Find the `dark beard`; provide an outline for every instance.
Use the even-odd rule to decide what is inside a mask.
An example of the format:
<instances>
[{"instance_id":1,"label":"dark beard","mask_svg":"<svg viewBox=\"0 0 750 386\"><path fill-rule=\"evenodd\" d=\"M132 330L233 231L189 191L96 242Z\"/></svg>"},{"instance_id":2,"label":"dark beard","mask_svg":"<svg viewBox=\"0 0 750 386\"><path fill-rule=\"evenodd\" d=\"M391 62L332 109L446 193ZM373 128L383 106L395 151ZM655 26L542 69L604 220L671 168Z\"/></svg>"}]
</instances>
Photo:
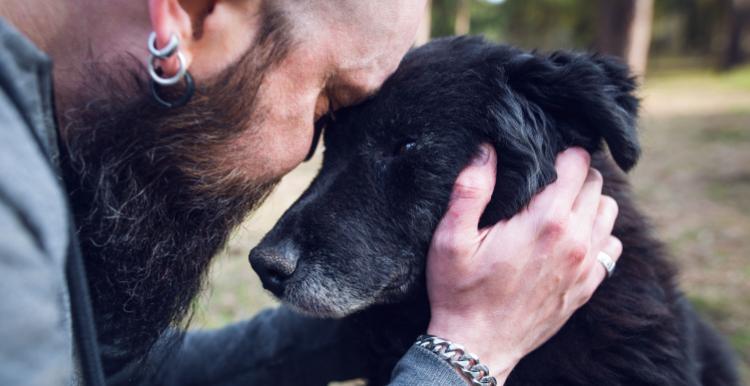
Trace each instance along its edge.
<instances>
[{"instance_id":1,"label":"dark beard","mask_svg":"<svg viewBox=\"0 0 750 386\"><path fill-rule=\"evenodd\" d=\"M278 180L257 181L246 177L244 173L227 166L222 157L229 151L231 143L240 134L247 135L260 117L254 111L255 97L262 79L261 74L284 53L253 48L234 66L215 79L203 83L190 103L182 108L164 110L150 98L143 70L97 80L88 88L101 94L78 96L83 102L66 111L61 132L61 165L70 196L85 262L106 373L111 374L136 359L143 358L164 331L185 321L192 301L200 290L211 259L225 243L229 234L267 195ZM94 68L95 74L114 73L108 68Z\"/></svg>"}]
</instances>

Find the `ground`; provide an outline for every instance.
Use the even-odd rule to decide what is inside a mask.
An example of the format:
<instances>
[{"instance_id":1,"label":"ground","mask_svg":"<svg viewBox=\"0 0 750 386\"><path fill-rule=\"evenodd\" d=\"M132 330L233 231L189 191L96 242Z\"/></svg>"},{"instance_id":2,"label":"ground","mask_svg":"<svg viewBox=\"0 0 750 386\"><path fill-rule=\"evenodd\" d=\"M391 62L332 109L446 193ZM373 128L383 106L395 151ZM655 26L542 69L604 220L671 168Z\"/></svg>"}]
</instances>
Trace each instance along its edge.
<instances>
[{"instance_id":1,"label":"ground","mask_svg":"<svg viewBox=\"0 0 750 386\"><path fill-rule=\"evenodd\" d=\"M632 181L641 206L650 216L660 237L666 242L681 271L680 284L699 311L725 335L737 351L746 382L750 384L750 67L723 74L693 70L654 71L645 81L641 94L644 105L641 124L644 151L641 162L632 174ZM208 289L197 304L193 327L213 327L251 316L261 308L275 305L274 301L261 287L247 260L247 253L306 186L317 170L319 157L288 175L262 208L241 227L213 266Z\"/></svg>"}]
</instances>

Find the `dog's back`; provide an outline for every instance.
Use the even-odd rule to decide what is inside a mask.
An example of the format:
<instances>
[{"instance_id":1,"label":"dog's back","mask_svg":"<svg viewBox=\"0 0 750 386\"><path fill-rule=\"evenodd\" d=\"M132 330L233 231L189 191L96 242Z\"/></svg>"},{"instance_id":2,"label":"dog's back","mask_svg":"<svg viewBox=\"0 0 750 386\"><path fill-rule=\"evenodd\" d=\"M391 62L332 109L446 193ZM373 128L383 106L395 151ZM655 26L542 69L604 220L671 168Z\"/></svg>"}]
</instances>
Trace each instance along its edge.
<instances>
[{"instance_id":1,"label":"dog's back","mask_svg":"<svg viewBox=\"0 0 750 386\"><path fill-rule=\"evenodd\" d=\"M582 307L558 334L532 354L523 359L508 381L508 385L737 385L739 381L731 352L716 332L700 319L677 287L674 268L667 259L664 246L654 236L650 226L633 202L630 189L623 173L616 168L606 155L600 154L593 157L592 166L601 171L605 178L604 193L616 199L621 210L613 232L623 243L624 249L616 270L616 274L601 285L588 304Z\"/></svg>"}]
</instances>

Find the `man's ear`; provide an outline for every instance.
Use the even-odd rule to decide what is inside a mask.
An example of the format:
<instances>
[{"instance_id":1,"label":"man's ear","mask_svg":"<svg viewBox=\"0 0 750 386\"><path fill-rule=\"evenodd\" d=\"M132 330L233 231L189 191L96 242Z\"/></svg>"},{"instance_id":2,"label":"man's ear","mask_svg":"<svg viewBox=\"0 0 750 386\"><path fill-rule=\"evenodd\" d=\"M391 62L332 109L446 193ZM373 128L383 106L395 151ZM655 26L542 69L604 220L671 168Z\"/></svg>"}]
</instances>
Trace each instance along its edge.
<instances>
[{"instance_id":1,"label":"man's ear","mask_svg":"<svg viewBox=\"0 0 750 386\"><path fill-rule=\"evenodd\" d=\"M238 2L211 0L149 0L149 9L152 27L156 34L157 48L164 47L174 33L180 40L179 50L185 58L187 66L197 78L204 78L217 74L235 62L250 48L260 29L261 21L261 2L253 1ZM175 55L160 63L167 77L177 72L179 64Z\"/></svg>"},{"instance_id":2,"label":"man's ear","mask_svg":"<svg viewBox=\"0 0 750 386\"><path fill-rule=\"evenodd\" d=\"M638 100L634 95L637 86L626 65L613 57L565 52L557 52L548 56L530 55L520 55L511 59L505 66L507 82L511 88L523 98L536 105L550 118L553 126L547 129L558 132L561 137L563 147L580 146L592 152L600 149L602 140L606 142L614 159L621 169L627 171L635 165L640 154L637 128Z\"/></svg>"},{"instance_id":3,"label":"man's ear","mask_svg":"<svg viewBox=\"0 0 750 386\"><path fill-rule=\"evenodd\" d=\"M192 61L192 54L189 48L193 33L191 17L187 12L180 4L178 0L149 0L149 10L152 27L152 29L156 35L156 48L161 48L166 46L171 39L172 35L176 35L180 41L179 51L185 58L186 65L189 66ZM166 75L170 76L176 73L179 69L179 65L176 55L161 61L160 65Z\"/></svg>"}]
</instances>

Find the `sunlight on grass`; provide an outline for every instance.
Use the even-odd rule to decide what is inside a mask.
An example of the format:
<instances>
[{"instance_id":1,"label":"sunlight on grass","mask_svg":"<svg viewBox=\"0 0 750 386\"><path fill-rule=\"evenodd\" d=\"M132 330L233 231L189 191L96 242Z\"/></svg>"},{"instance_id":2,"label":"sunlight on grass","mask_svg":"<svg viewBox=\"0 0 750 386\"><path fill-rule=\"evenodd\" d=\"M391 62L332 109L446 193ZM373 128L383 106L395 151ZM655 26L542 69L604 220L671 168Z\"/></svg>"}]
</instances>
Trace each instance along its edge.
<instances>
[{"instance_id":1,"label":"sunlight on grass","mask_svg":"<svg viewBox=\"0 0 750 386\"><path fill-rule=\"evenodd\" d=\"M673 69L664 70L656 69L646 77L646 85L651 86L655 85L662 87L678 86L681 88L687 88L698 86L720 87L730 89L746 91L750 90L750 65L724 72L702 68L695 68Z\"/></svg>"}]
</instances>

